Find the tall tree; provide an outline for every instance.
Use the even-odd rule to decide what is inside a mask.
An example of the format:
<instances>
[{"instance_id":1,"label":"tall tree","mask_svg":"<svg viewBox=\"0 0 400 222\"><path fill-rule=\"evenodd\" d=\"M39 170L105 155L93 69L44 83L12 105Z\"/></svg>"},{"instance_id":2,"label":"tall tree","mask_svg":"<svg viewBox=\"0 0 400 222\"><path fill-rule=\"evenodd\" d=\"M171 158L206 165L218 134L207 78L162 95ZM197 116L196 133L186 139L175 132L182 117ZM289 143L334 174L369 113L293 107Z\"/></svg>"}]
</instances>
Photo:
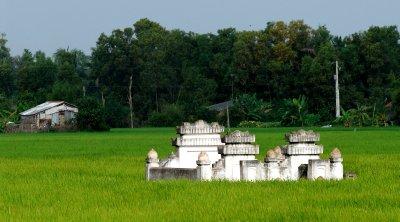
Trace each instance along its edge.
<instances>
[{"instance_id":1,"label":"tall tree","mask_svg":"<svg viewBox=\"0 0 400 222\"><path fill-rule=\"evenodd\" d=\"M82 81L77 71L76 56L75 52L70 52L64 49L58 49L54 56L55 58L55 62L57 65L57 72L51 95L50 94L49 99L54 100L64 100L71 103L77 103L79 99L83 97L82 86Z\"/></svg>"},{"instance_id":2,"label":"tall tree","mask_svg":"<svg viewBox=\"0 0 400 222\"><path fill-rule=\"evenodd\" d=\"M21 57L17 59L16 74L17 72L16 80L19 97L18 101L25 109L43 102L47 100L48 95L51 94L52 88L55 81L57 71L57 67L52 60L48 57L42 52L38 51L33 55L29 50L25 50Z\"/></svg>"},{"instance_id":3,"label":"tall tree","mask_svg":"<svg viewBox=\"0 0 400 222\"><path fill-rule=\"evenodd\" d=\"M13 95L15 89L14 84L14 71L12 61L12 59L10 55L10 50L6 45L7 41L5 38L5 34L1 33L0 34L0 105L3 107L7 107L11 108L12 104L12 99L8 99Z\"/></svg>"}]
</instances>

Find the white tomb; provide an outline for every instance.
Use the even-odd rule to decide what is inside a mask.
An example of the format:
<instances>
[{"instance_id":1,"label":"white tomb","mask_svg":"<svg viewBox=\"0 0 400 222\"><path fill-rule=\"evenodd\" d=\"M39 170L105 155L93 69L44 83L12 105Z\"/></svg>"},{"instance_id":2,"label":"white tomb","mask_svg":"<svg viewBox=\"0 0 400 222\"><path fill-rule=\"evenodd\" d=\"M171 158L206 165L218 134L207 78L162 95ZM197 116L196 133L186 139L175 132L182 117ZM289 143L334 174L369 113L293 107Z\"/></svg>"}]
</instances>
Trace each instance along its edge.
<instances>
[{"instance_id":1,"label":"white tomb","mask_svg":"<svg viewBox=\"0 0 400 222\"><path fill-rule=\"evenodd\" d=\"M177 133L181 136L173 140L173 145L176 146L176 154L172 153L168 158L160 161L157 154L154 149L150 150L147 157L146 172L146 176L147 180L186 178L187 179L210 180L245 180L249 181L264 180L297 180L302 178L314 180L319 179L330 179L339 180L343 179L343 168L340 150L336 148L331 152L330 159L322 160L319 155L323 153L323 146L315 144L319 140L320 136L312 131L306 131L302 130L290 132L285 135L285 139L289 144L276 147L275 149L269 150L263 163L255 158L259 151L259 146L254 144L256 137L248 132L235 131L221 138L220 135L225 129L217 123L213 123L209 124L200 120L193 124L189 123L185 123L181 126L177 127Z\"/></svg>"},{"instance_id":2,"label":"white tomb","mask_svg":"<svg viewBox=\"0 0 400 222\"><path fill-rule=\"evenodd\" d=\"M172 140L172 145L176 147L176 152L170 155L169 159L162 160L160 165L165 167L190 168L196 168L197 166L196 162L201 151L206 152L211 163L215 162L222 157L218 152L218 146L225 145L221 140L220 133L224 133L224 127L215 122L209 124L202 120L192 123L194 124L186 122L176 128L176 132L180 136Z\"/></svg>"},{"instance_id":3,"label":"white tomb","mask_svg":"<svg viewBox=\"0 0 400 222\"><path fill-rule=\"evenodd\" d=\"M250 134L249 132L234 131L233 133L229 134L222 138L222 141L227 145L222 145L218 147L218 153L222 155L222 159L218 160L218 162L213 165L213 172L214 178L232 180L241 180L241 161L247 161L256 160L255 157L259 152L259 146L251 144L255 142L255 136ZM251 170L250 174L254 172Z\"/></svg>"}]
</instances>

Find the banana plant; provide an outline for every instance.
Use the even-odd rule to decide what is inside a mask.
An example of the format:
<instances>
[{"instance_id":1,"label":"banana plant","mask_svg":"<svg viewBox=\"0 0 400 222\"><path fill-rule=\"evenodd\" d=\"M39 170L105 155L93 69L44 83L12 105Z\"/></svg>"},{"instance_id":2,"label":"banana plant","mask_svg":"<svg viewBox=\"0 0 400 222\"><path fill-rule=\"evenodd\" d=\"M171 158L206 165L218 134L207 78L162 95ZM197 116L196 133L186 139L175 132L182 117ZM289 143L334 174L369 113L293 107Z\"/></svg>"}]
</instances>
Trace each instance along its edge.
<instances>
[{"instance_id":1,"label":"banana plant","mask_svg":"<svg viewBox=\"0 0 400 222\"><path fill-rule=\"evenodd\" d=\"M5 127L8 122L12 122L16 120L17 118L17 110L13 111L13 112L6 110L1 110L0 113L0 131L3 132Z\"/></svg>"},{"instance_id":2,"label":"banana plant","mask_svg":"<svg viewBox=\"0 0 400 222\"><path fill-rule=\"evenodd\" d=\"M294 98L293 97L292 102L296 108L298 117L300 121L302 126L304 125L304 116L306 113L307 100L305 96L304 95L300 95L298 99Z\"/></svg>"}]
</instances>

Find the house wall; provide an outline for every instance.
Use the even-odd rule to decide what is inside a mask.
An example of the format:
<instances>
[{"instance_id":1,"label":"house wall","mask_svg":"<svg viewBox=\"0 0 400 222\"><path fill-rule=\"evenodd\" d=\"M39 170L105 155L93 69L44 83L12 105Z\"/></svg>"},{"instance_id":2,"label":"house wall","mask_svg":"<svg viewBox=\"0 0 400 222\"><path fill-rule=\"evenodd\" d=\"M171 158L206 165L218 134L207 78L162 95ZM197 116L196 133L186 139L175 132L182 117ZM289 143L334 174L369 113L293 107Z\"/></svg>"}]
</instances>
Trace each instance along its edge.
<instances>
[{"instance_id":1,"label":"house wall","mask_svg":"<svg viewBox=\"0 0 400 222\"><path fill-rule=\"evenodd\" d=\"M37 131L37 122L36 115L32 115L28 116L23 116L21 117L21 121L19 125L18 132L33 132Z\"/></svg>"},{"instance_id":2,"label":"house wall","mask_svg":"<svg viewBox=\"0 0 400 222\"><path fill-rule=\"evenodd\" d=\"M51 124L52 126L56 125L60 125L63 126L65 122L75 117L76 113L78 112L78 108L69 106L65 104L62 104L62 105L51 108L45 111L44 116L41 116L41 119L47 119L51 120Z\"/></svg>"},{"instance_id":3,"label":"house wall","mask_svg":"<svg viewBox=\"0 0 400 222\"><path fill-rule=\"evenodd\" d=\"M21 123L19 128L23 132L34 132L40 130L38 129L43 129L49 126L64 126L65 121L68 121L75 117L77 112L78 112L78 108L70 106L66 104L62 104L51 108L35 114L27 116L21 116Z\"/></svg>"}]
</instances>

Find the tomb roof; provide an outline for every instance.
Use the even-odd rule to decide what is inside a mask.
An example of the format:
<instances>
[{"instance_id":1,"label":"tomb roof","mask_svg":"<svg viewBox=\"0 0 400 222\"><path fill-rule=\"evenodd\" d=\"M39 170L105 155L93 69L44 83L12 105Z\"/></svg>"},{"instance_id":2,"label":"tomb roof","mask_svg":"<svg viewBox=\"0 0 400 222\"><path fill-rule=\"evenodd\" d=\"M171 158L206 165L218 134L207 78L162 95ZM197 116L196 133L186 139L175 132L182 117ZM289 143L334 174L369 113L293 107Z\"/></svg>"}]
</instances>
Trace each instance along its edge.
<instances>
[{"instance_id":1,"label":"tomb roof","mask_svg":"<svg viewBox=\"0 0 400 222\"><path fill-rule=\"evenodd\" d=\"M316 133L315 134L312 130L306 131L302 129L301 129L297 131L293 131L289 133L285 134L285 139L287 142L294 143L306 143L315 142L320 140L320 135Z\"/></svg>"},{"instance_id":2,"label":"tomb roof","mask_svg":"<svg viewBox=\"0 0 400 222\"><path fill-rule=\"evenodd\" d=\"M255 136L254 134L250 134L248 131L244 132L237 130L227 135L222 138L222 141L227 144L231 144L248 143L254 143L255 141Z\"/></svg>"},{"instance_id":3,"label":"tomb roof","mask_svg":"<svg viewBox=\"0 0 400 222\"><path fill-rule=\"evenodd\" d=\"M182 134L180 135L189 134L214 134L219 133L217 134L224 132L224 127L220 125L216 122L208 123L203 120L199 120L194 123L184 122L181 126L177 126L176 129L177 134Z\"/></svg>"}]
</instances>

